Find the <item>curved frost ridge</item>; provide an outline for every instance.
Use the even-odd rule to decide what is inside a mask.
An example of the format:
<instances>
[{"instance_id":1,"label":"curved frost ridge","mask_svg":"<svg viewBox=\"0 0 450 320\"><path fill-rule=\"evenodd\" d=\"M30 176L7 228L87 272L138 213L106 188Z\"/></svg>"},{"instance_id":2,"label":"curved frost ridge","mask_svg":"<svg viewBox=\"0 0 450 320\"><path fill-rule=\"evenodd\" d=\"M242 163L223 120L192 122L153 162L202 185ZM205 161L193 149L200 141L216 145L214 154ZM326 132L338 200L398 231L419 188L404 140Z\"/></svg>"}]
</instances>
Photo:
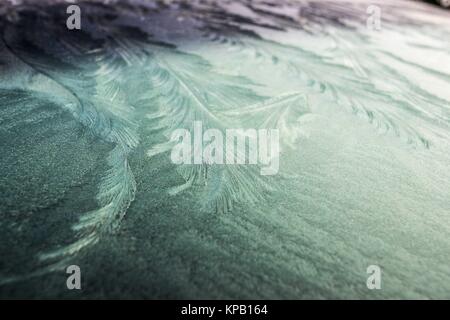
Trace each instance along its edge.
<instances>
[{"instance_id":1,"label":"curved frost ridge","mask_svg":"<svg viewBox=\"0 0 450 320\"><path fill-rule=\"evenodd\" d=\"M75 50L55 34L56 46L48 47L34 42L32 37L26 39L15 28L7 28L3 35L4 42L13 55L33 70L35 82L31 84L30 89L45 92L56 97L61 106L70 110L75 118L98 137L112 144L112 149L106 159L109 167L101 179L97 196L101 208L83 214L73 229L78 232L78 240L70 244L39 255L40 260L51 262L44 269L28 274L26 278L40 275L64 267L66 259L84 248L97 242L102 234L115 231L119 225L134 197L136 186L135 180L127 159L128 155L140 143L134 118L134 108L128 103L126 94L122 91L123 82L127 80L120 77L126 74L125 69L128 65L114 49L120 47L116 44L93 51L89 46ZM2 283L24 279L20 275L16 277L5 277ZM71 64L72 61L78 61L80 66Z\"/></svg>"},{"instance_id":2,"label":"curved frost ridge","mask_svg":"<svg viewBox=\"0 0 450 320\"><path fill-rule=\"evenodd\" d=\"M97 196L97 200L103 206L98 209L85 213L80 217L79 222L71 228L78 232L82 232L81 238L74 243L47 253L40 254L40 260L56 259L61 257L73 255L87 246L94 244L99 241L100 236L104 233L110 233L116 231L129 206L134 199L136 188L136 183L127 159L128 152L125 151L122 146L117 145L110 153L107 160L110 167L104 177L102 177Z\"/></svg>"},{"instance_id":3,"label":"curved frost ridge","mask_svg":"<svg viewBox=\"0 0 450 320\"><path fill-rule=\"evenodd\" d=\"M89 103L89 111L80 115L85 123L104 140L114 143L114 147L109 153L107 160L109 168L101 179L98 193L96 197L101 207L90 212L85 213L80 217L79 222L71 228L80 233L82 237L74 243L48 253L40 254L40 260L55 259L60 257L69 256L98 241L102 234L109 233L116 231L129 206L134 199L136 188L136 183L131 169L128 163L128 155L136 147L139 142L136 125L133 119L133 109L126 101L119 82L119 77L125 71L112 73L107 71L109 66L117 63L114 58L105 62L102 58L99 71L94 73L96 81L96 96L93 103Z\"/></svg>"}]
</instances>

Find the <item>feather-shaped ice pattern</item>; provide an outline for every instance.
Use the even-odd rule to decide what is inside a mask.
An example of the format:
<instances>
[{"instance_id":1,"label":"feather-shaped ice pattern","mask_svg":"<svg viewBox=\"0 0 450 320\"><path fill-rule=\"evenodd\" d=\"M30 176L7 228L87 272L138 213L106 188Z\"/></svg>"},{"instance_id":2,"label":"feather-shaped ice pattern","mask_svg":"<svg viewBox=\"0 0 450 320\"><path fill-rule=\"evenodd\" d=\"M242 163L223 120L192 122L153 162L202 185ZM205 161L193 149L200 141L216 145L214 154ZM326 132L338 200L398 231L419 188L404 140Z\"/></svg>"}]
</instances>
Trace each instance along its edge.
<instances>
[{"instance_id":1,"label":"feather-shaped ice pattern","mask_svg":"<svg viewBox=\"0 0 450 320\"><path fill-rule=\"evenodd\" d=\"M1 251L0 284L18 296L16 282L60 270L74 260L90 266L82 271L103 290L105 283L117 285L114 291L136 297L135 287L147 297L207 298L312 298L448 297L449 225L449 79L448 14L422 3L410 1L376 1L382 8L382 30L374 33L365 27L366 8L374 1L277 1L277 5L256 1L108 1L111 5L82 1L82 30L66 30L66 3L27 0L15 7L0 1L0 149L2 153ZM205 129L254 128L279 128L281 148L280 174L262 177L256 165L173 165L168 156L175 143L169 139L174 129L190 129L199 120ZM387 276L384 288L375 292L366 290L365 267L378 262ZM49 295L61 294L61 282L45 280ZM41 296L41 292L34 281L22 283L31 296ZM123 228L120 236L113 235L121 224ZM109 272L101 274L110 260ZM133 276L122 276L125 269ZM95 296L94 289L84 294Z\"/></svg>"},{"instance_id":2,"label":"feather-shaped ice pattern","mask_svg":"<svg viewBox=\"0 0 450 320\"><path fill-rule=\"evenodd\" d=\"M193 131L195 121L201 122L204 130L209 128L218 129L225 133L226 129L241 128L249 128L280 129L281 143L293 146L298 137L301 127L298 121L301 116L309 112L305 98L301 93L292 93L269 99L255 93L252 89L257 85L245 78L218 73L204 60L197 56L170 50L155 47L148 49L152 54L149 60L148 72L151 76L152 90L149 94L154 104L158 106L158 111L147 115L149 125L163 131L168 141L154 145L147 153L150 157L173 150L174 142L169 139L173 130L181 128ZM184 185L172 188L168 193L175 194L194 185L202 185L204 193L202 200L208 208L212 206L217 212L228 212L236 201L254 203L258 200L263 201L262 192L272 189L264 178L259 177L257 169L242 165L223 166L219 165L196 164L198 165L183 165L178 169L186 181Z\"/></svg>"}]
</instances>

